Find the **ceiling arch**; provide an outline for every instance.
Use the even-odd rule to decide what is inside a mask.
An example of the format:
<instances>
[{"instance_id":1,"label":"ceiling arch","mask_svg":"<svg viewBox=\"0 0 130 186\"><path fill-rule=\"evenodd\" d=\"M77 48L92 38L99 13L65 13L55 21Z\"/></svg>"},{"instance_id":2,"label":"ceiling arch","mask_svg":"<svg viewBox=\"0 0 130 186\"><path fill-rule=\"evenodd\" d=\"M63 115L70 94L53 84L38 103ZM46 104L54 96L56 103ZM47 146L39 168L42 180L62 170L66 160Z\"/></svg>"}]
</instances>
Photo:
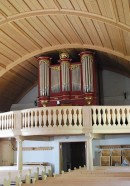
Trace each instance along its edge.
<instances>
[{"instance_id":1,"label":"ceiling arch","mask_svg":"<svg viewBox=\"0 0 130 186\"><path fill-rule=\"evenodd\" d=\"M23 56L9 65L4 69L0 71L0 77L4 75L7 72L16 66L25 61L35 56L44 55L44 53L57 50L67 49L82 48L88 50L86 49L91 49L99 51L106 52L107 54L111 54L124 59L130 61L130 56L126 56L123 54L117 51L115 51L105 48L97 46L95 46L84 44L75 44L71 43L73 44L69 44L55 45L50 47L46 47L39 50L37 50L31 53L26 54L28 55Z\"/></svg>"}]
</instances>

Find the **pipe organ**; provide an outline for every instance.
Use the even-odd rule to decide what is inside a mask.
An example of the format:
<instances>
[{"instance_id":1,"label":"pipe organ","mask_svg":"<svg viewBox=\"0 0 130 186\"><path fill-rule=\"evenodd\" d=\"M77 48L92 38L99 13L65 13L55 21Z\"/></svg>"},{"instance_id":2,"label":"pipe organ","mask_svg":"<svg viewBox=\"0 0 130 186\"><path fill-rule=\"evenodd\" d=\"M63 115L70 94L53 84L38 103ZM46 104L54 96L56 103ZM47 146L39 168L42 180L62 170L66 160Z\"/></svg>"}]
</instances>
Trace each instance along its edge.
<instances>
[{"instance_id":1,"label":"pipe organ","mask_svg":"<svg viewBox=\"0 0 130 186\"><path fill-rule=\"evenodd\" d=\"M96 67L94 59L94 54L89 51L85 51L87 52L82 52L78 55L80 55L80 62L72 62L67 53L62 53L60 54L60 58L58 62L58 64L53 65L53 62L51 65L51 58L47 57L40 57L38 58L39 64L39 83L38 87L39 91L38 95L38 106L46 106L67 105L93 105L98 104L98 96L96 78Z\"/></svg>"}]
</instances>

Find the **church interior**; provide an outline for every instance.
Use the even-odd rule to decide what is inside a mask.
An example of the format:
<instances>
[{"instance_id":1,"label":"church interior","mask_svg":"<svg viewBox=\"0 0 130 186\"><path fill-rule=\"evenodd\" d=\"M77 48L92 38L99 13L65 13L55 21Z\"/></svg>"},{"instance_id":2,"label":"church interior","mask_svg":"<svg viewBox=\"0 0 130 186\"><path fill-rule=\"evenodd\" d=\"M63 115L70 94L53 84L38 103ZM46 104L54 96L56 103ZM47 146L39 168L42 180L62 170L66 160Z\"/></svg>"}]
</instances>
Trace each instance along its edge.
<instances>
[{"instance_id":1,"label":"church interior","mask_svg":"<svg viewBox=\"0 0 130 186\"><path fill-rule=\"evenodd\" d=\"M76 185L85 186L89 183L93 186L106 186L111 179L111 186L119 186L130 185L130 105L130 0L0 0L0 41L0 130L0 184L5 186L13 184L18 185L34 184L38 186L41 184L63 186Z\"/></svg>"}]
</instances>

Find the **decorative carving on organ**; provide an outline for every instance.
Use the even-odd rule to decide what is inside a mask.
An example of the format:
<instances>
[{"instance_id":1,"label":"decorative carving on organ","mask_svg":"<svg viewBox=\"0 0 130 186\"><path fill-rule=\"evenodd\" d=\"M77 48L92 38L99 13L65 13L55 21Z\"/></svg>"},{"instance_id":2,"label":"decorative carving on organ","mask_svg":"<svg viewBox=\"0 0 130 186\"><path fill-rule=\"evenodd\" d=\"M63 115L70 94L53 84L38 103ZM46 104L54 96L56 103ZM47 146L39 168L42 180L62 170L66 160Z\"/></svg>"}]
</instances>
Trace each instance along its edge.
<instances>
[{"instance_id":1,"label":"decorative carving on organ","mask_svg":"<svg viewBox=\"0 0 130 186\"><path fill-rule=\"evenodd\" d=\"M55 106L60 104L61 105L88 105L97 104L98 100L99 99L95 96L97 95L96 75L95 61L94 60L93 53L89 51L85 52L80 53L80 58L81 58L80 62L75 62L77 63L72 62L67 53L61 53L60 55L60 59L57 64L53 65L53 61L51 65L51 58L49 57L40 57L38 58L39 64L39 96L38 98L39 104L37 105L42 106Z\"/></svg>"}]
</instances>

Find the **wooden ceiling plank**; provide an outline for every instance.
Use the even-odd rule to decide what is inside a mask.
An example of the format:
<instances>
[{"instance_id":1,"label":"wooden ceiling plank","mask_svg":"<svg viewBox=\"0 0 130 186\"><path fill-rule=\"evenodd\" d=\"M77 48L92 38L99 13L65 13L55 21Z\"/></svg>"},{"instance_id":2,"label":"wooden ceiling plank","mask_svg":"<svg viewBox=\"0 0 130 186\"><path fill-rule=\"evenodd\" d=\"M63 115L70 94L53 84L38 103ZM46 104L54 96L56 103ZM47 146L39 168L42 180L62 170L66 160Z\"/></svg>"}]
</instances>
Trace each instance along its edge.
<instances>
[{"instance_id":1,"label":"wooden ceiling plank","mask_svg":"<svg viewBox=\"0 0 130 186\"><path fill-rule=\"evenodd\" d=\"M109 34L109 38L110 37L113 48L115 51L120 51L122 54L124 52L123 47L121 42L119 30L116 28L111 27L113 26L107 25L106 26L107 30Z\"/></svg>"},{"instance_id":2,"label":"wooden ceiling plank","mask_svg":"<svg viewBox=\"0 0 130 186\"><path fill-rule=\"evenodd\" d=\"M80 10L80 7L77 1L78 0L70 0L70 1L72 4L75 10ZM66 0L65 1L66 3Z\"/></svg>"},{"instance_id":3,"label":"wooden ceiling plank","mask_svg":"<svg viewBox=\"0 0 130 186\"><path fill-rule=\"evenodd\" d=\"M51 0L47 1L49 0L44 0L44 1L49 9L53 9L57 8L57 5L55 1L53 0Z\"/></svg>"},{"instance_id":4,"label":"wooden ceiling plank","mask_svg":"<svg viewBox=\"0 0 130 186\"><path fill-rule=\"evenodd\" d=\"M82 41L75 28L73 25L73 24L69 18L71 16L67 16L66 14L65 18L67 21L69 26L72 31L71 32L73 31L74 35L75 36L76 36L75 42L80 43L82 43Z\"/></svg>"},{"instance_id":5,"label":"wooden ceiling plank","mask_svg":"<svg viewBox=\"0 0 130 186\"><path fill-rule=\"evenodd\" d=\"M71 37L68 32L70 31L65 31L67 30L63 28L66 27L66 22L64 22L64 27L63 25L63 21L61 24L62 16L50 16L53 20L53 21L56 25L58 28L60 32L62 32L63 35L66 39L68 43L72 43L73 41Z\"/></svg>"},{"instance_id":6,"label":"wooden ceiling plank","mask_svg":"<svg viewBox=\"0 0 130 186\"><path fill-rule=\"evenodd\" d=\"M25 50L25 53L31 52L35 50L36 49L37 49L35 45L28 40L28 38L27 38L23 35L24 34L20 32L14 25L11 24L8 26L5 25L1 26L2 30L6 30L5 33L10 36L13 40L19 44L22 48L23 49ZM15 36L14 34L15 32Z\"/></svg>"},{"instance_id":7,"label":"wooden ceiling plank","mask_svg":"<svg viewBox=\"0 0 130 186\"><path fill-rule=\"evenodd\" d=\"M117 0L115 1L116 11L118 15L119 21L119 22L124 23L125 23L124 8L123 10L122 4L122 0Z\"/></svg>"},{"instance_id":8,"label":"wooden ceiling plank","mask_svg":"<svg viewBox=\"0 0 130 186\"><path fill-rule=\"evenodd\" d=\"M11 44L12 46L13 44L12 48L14 46L17 53L18 53L18 50L22 56L23 55L27 54L27 52L18 42L17 44L17 40L16 42L13 38L10 37L11 34L9 31L10 30L3 30L5 29L1 30L4 32L1 32L1 38L3 38L3 40L4 40ZM12 35L14 35L13 37L15 37L14 32L13 34L12 32ZM6 34L9 33L10 35Z\"/></svg>"},{"instance_id":9,"label":"wooden ceiling plank","mask_svg":"<svg viewBox=\"0 0 130 186\"><path fill-rule=\"evenodd\" d=\"M125 23L130 26L130 0L122 0L123 7L124 11L125 19Z\"/></svg>"},{"instance_id":10,"label":"wooden ceiling plank","mask_svg":"<svg viewBox=\"0 0 130 186\"><path fill-rule=\"evenodd\" d=\"M69 20L70 21L73 28L78 36L79 39L80 37L80 43L81 42L83 45L84 41L82 33L80 34L81 29L79 27L76 22L76 18L73 16L67 16ZM75 40L75 44L77 42L79 42L78 40L76 42Z\"/></svg>"},{"instance_id":11,"label":"wooden ceiling plank","mask_svg":"<svg viewBox=\"0 0 130 186\"><path fill-rule=\"evenodd\" d=\"M8 9L4 4L2 4L1 0L0 2L1 14L2 14L4 18L6 18L11 15L12 15L10 11Z\"/></svg>"},{"instance_id":12,"label":"wooden ceiling plank","mask_svg":"<svg viewBox=\"0 0 130 186\"><path fill-rule=\"evenodd\" d=\"M16 51L16 48L12 45L9 43L7 42L9 41L4 40L6 39L1 38L1 44L2 42L3 46L4 44L7 49L8 50L12 51L14 53L20 57L22 56L17 52L21 52L20 51Z\"/></svg>"},{"instance_id":13,"label":"wooden ceiling plank","mask_svg":"<svg viewBox=\"0 0 130 186\"><path fill-rule=\"evenodd\" d=\"M17 23L27 34L37 42L40 46L40 47L44 47L49 45L48 44L38 32L34 29L33 25L30 24L29 21L25 20L21 20L17 21Z\"/></svg>"},{"instance_id":14,"label":"wooden ceiling plank","mask_svg":"<svg viewBox=\"0 0 130 186\"><path fill-rule=\"evenodd\" d=\"M74 20L76 20L76 23L80 29L79 30L79 35L83 35L81 36L83 41L84 41L84 43L88 44L93 45L93 43L90 37L89 36L84 24L82 21L82 18L80 17Z\"/></svg>"},{"instance_id":15,"label":"wooden ceiling plank","mask_svg":"<svg viewBox=\"0 0 130 186\"><path fill-rule=\"evenodd\" d=\"M13 4L11 5L20 13L24 12L24 10L22 6L15 0L7 0L11 3L9 4Z\"/></svg>"},{"instance_id":16,"label":"wooden ceiling plank","mask_svg":"<svg viewBox=\"0 0 130 186\"><path fill-rule=\"evenodd\" d=\"M0 7L2 11L2 13L3 11L5 15L10 16L14 14L19 13L13 8L12 7L10 4L9 2L8 4L8 2L4 0L5 1L0 1Z\"/></svg>"},{"instance_id":17,"label":"wooden ceiling plank","mask_svg":"<svg viewBox=\"0 0 130 186\"><path fill-rule=\"evenodd\" d=\"M26 81L27 80L22 77L18 75L20 74L17 74L12 70L8 71L3 77L5 79L11 80L14 81L21 86L24 87L25 85L30 86L30 82Z\"/></svg>"},{"instance_id":18,"label":"wooden ceiling plank","mask_svg":"<svg viewBox=\"0 0 130 186\"><path fill-rule=\"evenodd\" d=\"M20 66L31 74L37 78L38 78L38 71L31 65L29 65L26 61L26 65L22 63L21 62Z\"/></svg>"},{"instance_id":19,"label":"wooden ceiling plank","mask_svg":"<svg viewBox=\"0 0 130 186\"><path fill-rule=\"evenodd\" d=\"M44 18L43 16L38 16L38 18L43 25L47 28L48 32L49 33L57 40L60 45L61 43L60 35L59 37L55 37L58 35L56 34L55 36L55 33L51 25L49 24L48 23Z\"/></svg>"},{"instance_id":20,"label":"wooden ceiling plank","mask_svg":"<svg viewBox=\"0 0 130 186\"><path fill-rule=\"evenodd\" d=\"M130 55L130 46L129 48L130 44L130 33L129 33L125 31L123 31L123 34L122 32L124 40L126 48L126 55Z\"/></svg>"},{"instance_id":21,"label":"wooden ceiling plank","mask_svg":"<svg viewBox=\"0 0 130 186\"><path fill-rule=\"evenodd\" d=\"M33 3L32 4L32 0L24 0L24 2L29 8L29 9L33 11L36 10L36 9Z\"/></svg>"},{"instance_id":22,"label":"wooden ceiling plank","mask_svg":"<svg viewBox=\"0 0 130 186\"><path fill-rule=\"evenodd\" d=\"M31 10L30 9L26 4L24 1L25 0L15 0L23 9L23 10L27 12ZM12 1L13 0L11 0L11 1Z\"/></svg>"},{"instance_id":23,"label":"wooden ceiling plank","mask_svg":"<svg viewBox=\"0 0 130 186\"><path fill-rule=\"evenodd\" d=\"M67 8L66 4L64 0L57 0L57 1L59 4L62 10L63 9L67 9Z\"/></svg>"},{"instance_id":24,"label":"wooden ceiling plank","mask_svg":"<svg viewBox=\"0 0 130 186\"><path fill-rule=\"evenodd\" d=\"M34 6L36 10L41 10L42 8L41 4L36 0L31 1L33 0L31 0L30 3L32 3Z\"/></svg>"},{"instance_id":25,"label":"wooden ceiling plank","mask_svg":"<svg viewBox=\"0 0 130 186\"><path fill-rule=\"evenodd\" d=\"M7 83L7 81L11 83L9 84L12 84L12 86L17 87L24 88L25 87L25 83L22 83L17 80L17 78L14 79L12 75L13 74L9 75L9 73L7 73L5 77L4 75L3 78Z\"/></svg>"},{"instance_id":26,"label":"wooden ceiling plank","mask_svg":"<svg viewBox=\"0 0 130 186\"><path fill-rule=\"evenodd\" d=\"M19 58L19 57L14 51L10 50L11 49L6 46L1 42L0 45L0 49L4 55L5 54L6 54L11 57L12 60L15 60Z\"/></svg>"},{"instance_id":27,"label":"wooden ceiling plank","mask_svg":"<svg viewBox=\"0 0 130 186\"><path fill-rule=\"evenodd\" d=\"M26 31L19 26L21 25L18 21L16 22L12 22L11 24L16 28L18 29L16 30L20 30L18 31L22 33L20 34L24 34L23 35L27 40L28 38L29 43L30 41L32 45L36 48L41 48L39 49L43 48L31 37L25 32Z\"/></svg>"},{"instance_id":28,"label":"wooden ceiling plank","mask_svg":"<svg viewBox=\"0 0 130 186\"><path fill-rule=\"evenodd\" d=\"M53 32L50 31L46 26L43 21L43 22L39 19L39 17L37 17L37 24L39 24L39 28L42 27L42 30L43 32L46 33L47 37L51 40L52 40L52 42L54 42L54 44L60 44L59 40L57 40L57 38L54 36ZM42 23L40 24L40 23ZM42 24L42 25L41 25Z\"/></svg>"},{"instance_id":29,"label":"wooden ceiling plank","mask_svg":"<svg viewBox=\"0 0 130 186\"><path fill-rule=\"evenodd\" d=\"M19 58L16 58L9 53L8 51L4 50L5 49L1 47L1 43L0 45L1 49L0 47L0 53L4 56L11 60L12 61L13 61L17 59Z\"/></svg>"},{"instance_id":30,"label":"wooden ceiling plank","mask_svg":"<svg viewBox=\"0 0 130 186\"><path fill-rule=\"evenodd\" d=\"M96 27L98 33L102 41L104 47L112 49L112 47L110 39L106 29L105 24L99 21L93 20L94 24Z\"/></svg>"},{"instance_id":31,"label":"wooden ceiling plank","mask_svg":"<svg viewBox=\"0 0 130 186\"><path fill-rule=\"evenodd\" d=\"M84 2L89 12L92 13L96 14L101 15L101 14L98 4L97 0L84 0Z\"/></svg>"},{"instance_id":32,"label":"wooden ceiling plank","mask_svg":"<svg viewBox=\"0 0 130 186\"><path fill-rule=\"evenodd\" d=\"M43 36L44 36L44 38L50 45L54 45L59 44L59 43L48 30L37 17L34 17L29 19L32 23L35 28L39 33L40 34Z\"/></svg>"},{"instance_id":33,"label":"wooden ceiling plank","mask_svg":"<svg viewBox=\"0 0 130 186\"><path fill-rule=\"evenodd\" d=\"M13 69L16 73L21 75L26 79L29 81L33 82L33 81L37 79L37 77L33 74L31 73L33 72L28 71L26 68L19 65L18 65L14 68Z\"/></svg>"},{"instance_id":34,"label":"wooden ceiling plank","mask_svg":"<svg viewBox=\"0 0 130 186\"><path fill-rule=\"evenodd\" d=\"M55 23L53 19L53 16L43 16L45 17L41 17L45 20L42 20L46 22L46 26L49 26L49 30L53 30L53 33L56 33L54 34L57 39L59 39L59 40L61 44L65 43L69 43L68 42L62 33L60 29L59 31L59 29Z\"/></svg>"},{"instance_id":35,"label":"wooden ceiling plank","mask_svg":"<svg viewBox=\"0 0 130 186\"><path fill-rule=\"evenodd\" d=\"M36 46L34 42L35 41L30 40L30 38L26 36L25 32L24 31L19 29L19 28L15 23L11 23L11 25L15 31L15 33L17 33L19 37L18 40L19 38L19 42L21 42L24 47L25 49L26 47L26 51L27 49L30 53L31 52L39 48L39 47Z\"/></svg>"},{"instance_id":36,"label":"wooden ceiling plank","mask_svg":"<svg viewBox=\"0 0 130 186\"><path fill-rule=\"evenodd\" d=\"M80 10L87 12L88 12L88 10L85 3L84 4L84 0L77 1L78 5L79 3Z\"/></svg>"},{"instance_id":37,"label":"wooden ceiling plank","mask_svg":"<svg viewBox=\"0 0 130 186\"><path fill-rule=\"evenodd\" d=\"M6 56L3 56L5 55L1 53L0 56L0 63L2 63L6 65L6 66L10 64L12 62L13 62L11 59Z\"/></svg>"},{"instance_id":38,"label":"wooden ceiling plank","mask_svg":"<svg viewBox=\"0 0 130 186\"><path fill-rule=\"evenodd\" d=\"M77 37L77 36L74 31L74 29L72 29L70 25L66 16L64 15L59 16L61 17L57 16L56 16L58 20L60 23L61 25L62 23L62 30L64 30L65 34L65 35L69 35L66 37L70 37L72 41L72 42L76 42L78 38Z\"/></svg>"},{"instance_id":39,"label":"wooden ceiling plank","mask_svg":"<svg viewBox=\"0 0 130 186\"><path fill-rule=\"evenodd\" d=\"M6 65L2 62L2 64L0 60L0 68L1 70L6 69Z\"/></svg>"},{"instance_id":40,"label":"wooden ceiling plank","mask_svg":"<svg viewBox=\"0 0 130 186\"><path fill-rule=\"evenodd\" d=\"M29 74L23 73L23 70L22 73L19 69L21 68L19 67L15 68L11 69L13 70L10 70L18 76L22 78L26 81L28 81L31 85L32 83L34 80L33 81L34 77L32 78L29 78L31 77L27 75Z\"/></svg>"},{"instance_id":41,"label":"wooden ceiling plank","mask_svg":"<svg viewBox=\"0 0 130 186\"><path fill-rule=\"evenodd\" d=\"M38 77L38 72L31 70L31 68L27 66L21 65L20 63L20 68L21 66L25 73L25 70L31 78L32 75L33 79L35 79L35 81Z\"/></svg>"},{"instance_id":42,"label":"wooden ceiling plank","mask_svg":"<svg viewBox=\"0 0 130 186\"><path fill-rule=\"evenodd\" d=\"M71 1L69 0L65 0L64 2L66 5L67 9L74 10L74 7Z\"/></svg>"},{"instance_id":43,"label":"wooden ceiling plank","mask_svg":"<svg viewBox=\"0 0 130 186\"><path fill-rule=\"evenodd\" d=\"M40 39L39 40L43 41L41 42L44 43L45 47L46 46L52 45L45 39L44 35L40 34L38 28L37 30L37 25L35 28L35 24L32 18L31 17L26 19L26 20L28 23L29 24L30 24L33 30L33 34L35 29L36 37Z\"/></svg>"},{"instance_id":44,"label":"wooden ceiling plank","mask_svg":"<svg viewBox=\"0 0 130 186\"><path fill-rule=\"evenodd\" d=\"M96 32L95 27L91 19L82 18L82 21L85 27L90 38L93 43L93 44L97 46L97 45L102 46L102 44L98 35L97 30Z\"/></svg>"},{"instance_id":45,"label":"wooden ceiling plank","mask_svg":"<svg viewBox=\"0 0 130 186\"><path fill-rule=\"evenodd\" d=\"M127 53L126 46L123 34L123 31L121 30L119 30L120 38L122 45L124 55L128 54Z\"/></svg>"}]
</instances>

